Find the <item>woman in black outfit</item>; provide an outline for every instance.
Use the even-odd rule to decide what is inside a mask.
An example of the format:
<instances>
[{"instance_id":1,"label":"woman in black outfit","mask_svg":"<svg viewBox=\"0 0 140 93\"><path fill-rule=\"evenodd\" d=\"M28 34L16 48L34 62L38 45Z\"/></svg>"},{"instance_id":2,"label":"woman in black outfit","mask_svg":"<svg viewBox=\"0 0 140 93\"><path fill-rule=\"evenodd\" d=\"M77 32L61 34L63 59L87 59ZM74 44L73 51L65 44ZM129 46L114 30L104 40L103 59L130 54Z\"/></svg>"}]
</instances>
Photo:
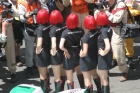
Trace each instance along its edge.
<instances>
[{"instance_id":1,"label":"woman in black outfit","mask_svg":"<svg viewBox=\"0 0 140 93\"><path fill-rule=\"evenodd\" d=\"M88 28L88 32L85 33L81 40L81 46L82 48L80 52L80 69L82 72L84 77L85 85L88 91L88 93L93 93L93 87L91 79L91 77L92 75L94 80L96 87L97 85L97 93L102 93L100 78L99 77L96 70L98 61L98 53L97 42L98 34L96 28L96 23L94 17L90 15L89 15L85 17L84 22L84 26L87 30Z\"/></svg>"},{"instance_id":2,"label":"woman in black outfit","mask_svg":"<svg viewBox=\"0 0 140 93\"><path fill-rule=\"evenodd\" d=\"M37 39L36 46L36 65L38 68L40 76L41 84L41 88L43 89L44 93L49 93L48 85L49 86L47 75L46 73L48 72L47 69L47 68L50 64L50 48L51 42L49 34L49 30L50 32L48 21L49 23L49 17L48 13L45 9L41 9L37 14L37 22L39 25L39 27L35 29Z\"/></svg>"},{"instance_id":3,"label":"woman in black outfit","mask_svg":"<svg viewBox=\"0 0 140 93\"><path fill-rule=\"evenodd\" d=\"M62 25L63 19L63 18L60 12L61 11L55 10L51 12L50 17L50 23L52 26L50 30L51 44L51 64L53 71L54 75L55 87L55 93L57 93L64 90L65 78L64 70L62 69L63 55L63 51L59 49L59 44L61 36L61 35L63 31L66 27L63 23Z\"/></svg>"},{"instance_id":4,"label":"woman in black outfit","mask_svg":"<svg viewBox=\"0 0 140 93\"><path fill-rule=\"evenodd\" d=\"M102 27L101 28L100 31L101 32L98 38L98 55L99 53L98 58L98 64L99 74L101 81L103 89L103 93L110 93L109 86L109 82L108 71L111 69L112 65L111 67L112 58L112 54L111 43L112 31L110 27L108 25L108 21L109 23L107 15L103 12L101 12L97 15L97 19L96 19L98 26ZM102 21L103 20L105 21Z\"/></svg>"},{"instance_id":5,"label":"woman in black outfit","mask_svg":"<svg viewBox=\"0 0 140 93\"><path fill-rule=\"evenodd\" d=\"M79 60L80 44L80 40L84 33L83 29L79 28L78 27L78 16L75 14L70 14L67 19L66 22L67 29L64 30L61 36L60 45L59 44L60 49L64 51L65 59L64 57L63 68L65 69L67 78L67 85L68 89L73 89L74 87L73 74L73 70L74 68L77 74L81 89L82 88L84 88L84 81L83 76L79 69Z\"/></svg>"}]
</instances>

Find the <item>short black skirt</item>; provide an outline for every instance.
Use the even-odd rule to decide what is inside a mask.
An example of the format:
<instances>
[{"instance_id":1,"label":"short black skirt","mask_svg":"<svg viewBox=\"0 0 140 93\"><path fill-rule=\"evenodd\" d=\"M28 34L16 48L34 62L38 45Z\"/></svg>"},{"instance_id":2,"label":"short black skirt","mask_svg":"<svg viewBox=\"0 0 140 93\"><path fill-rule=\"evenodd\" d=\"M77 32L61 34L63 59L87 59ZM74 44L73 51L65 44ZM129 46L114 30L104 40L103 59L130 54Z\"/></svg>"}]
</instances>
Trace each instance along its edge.
<instances>
[{"instance_id":1,"label":"short black skirt","mask_svg":"<svg viewBox=\"0 0 140 93\"><path fill-rule=\"evenodd\" d=\"M97 60L94 60L87 55L85 57L81 58L80 59L80 70L83 71L89 71L97 68L98 58L95 59Z\"/></svg>"},{"instance_id":2,"label":"short black skirt","mask_svg":"<svg viewBox=\"0 0 140 93\"><path fill-rule=\"evenodd\" d=\"M59 50L58 50L55 56L52 56L51 54L51 65L59 65L63 63L63 59L64 55L63 56L63 51Z\"/></svg>"},{"instance_id":3,"label":"short black skirt","mask_svg":"<svg viewBox=\"0 0 140 93\"><path fill-rule=\"evenodd\" d=\"M65 70L69 70L73 69L79 65L79 57L80 59L79 54L80 50L81 49L77 48L78 49L74 48L73 49L71 48L68 49L70 56L69 60L68 58L67 60L64 56L63 67Z\"/></svg>"},{"instance_id":4,"label":"short black skirt","mask_svg":"<svg viewBox=\"0 0 140 93\"><path fill-rule=\"evenodd\" d=\"M36 54L36 66L39 67L46 67L50 65L50 50L48 49L43 49L40 54Z\"/></svg>"},{"instance_id":5,"label":"short black skirt","mask_svg":"<svg viewBox=\"0 0 140 93\"><path fill-rule=\"evenodd\" d=\"M107 55L103 56L102 57L99 53L98 58L98 69L101 70L110 70L112 67L111 63L112 65L112 52L109 52Z\"/></svg>"}]
</instances>

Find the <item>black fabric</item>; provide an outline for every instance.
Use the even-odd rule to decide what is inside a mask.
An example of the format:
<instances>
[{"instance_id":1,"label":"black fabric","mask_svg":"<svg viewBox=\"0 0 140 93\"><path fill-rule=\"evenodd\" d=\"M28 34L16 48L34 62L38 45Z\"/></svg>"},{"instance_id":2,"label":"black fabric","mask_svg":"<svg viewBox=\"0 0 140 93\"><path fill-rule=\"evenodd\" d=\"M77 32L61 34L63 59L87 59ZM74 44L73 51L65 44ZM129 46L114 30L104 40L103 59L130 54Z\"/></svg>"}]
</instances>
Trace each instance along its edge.
<instances>
[{"instance_id":1,"label":"black fabric","mask_svg":"<svg viewBox=\"0 0 140 93\"><path fill-rule=\"evenodd\" d=\"M59 45L62 32L64 31L66 27L65 24L59 24L57 25L56 25L52 27L51 26L50 32L51 33L49 33L51 38L54 37L56 38L56 44L57 52L55 56L52 56L51 54L51 65L58 65L62 63L63 61L63 52L64 51L60 50Z\"/></svg>"},{"instance_id":2,"label":"black fabric","mask_svg":"<svg viewBox=\"0 0 140 93\"><path fill-rule=\"evenodd\" d=\"M98 34L94 34L96 33L96 30L92 30L90 31L82 37L81 42L81 43L83 49L83 44L88 44L88 51L86 56L81 58L80 59L80 70L83 71L89 71L95 69L96 69L98 61L98 53L97 42Z\"/></svg>"},{"instance_id":3,"label":"black fabric","mask_svg":"<svg viewBox=\"0 0 140 93\"><path fill-rule=\"evenodd\" d=\"M36 29L35 31L36 33L37 38L42 37L43 39L42 48L50 47L51 45L51 40L49 35L50 29L51 28L49 28L45 30L43 30L49 26L49 24L45 24L47 25L41 25L37 28Z\"/></svg>"},{"instance_id":4,"label":"black fabric","mask_svg":"<svg viewBox=\"0 0 140 93\"><path fill-rule=\"evenodd\" d=\"M88 3L89 15L93 15L94 17L94 10L98 8L98 6L94 3Z\"/></svg>"},{"instance_id":5,"label":"black fabric","mask_svg":"<svg viewBox=\"0 0 140 93\"><path fill-rule=\"evenodd\" d=\"M40 54L36 54L36 66L39 67L46 67L50 65L50 47L51 43L49 34L50 28L47 27L50 25L48 24L45 25L41 25L37 28L36 28L35 32L37 33L36 38L37 36L37 39L41 37L43 38L42 47L43 49ZM47 28L49 29L43 30L46 28Z\"/></svg>"},{"instance_id":6,"label":"black fabric","mask_svg":"<svg viewBox=\"0 0 140 93\"><path fill-rule=\"evenodd\" d=\"M73 69L79 65L79 56L80 48L67 48L70 55L70 58L68 59L64 58L63 64L63 68L66 70L70 70Z\"/></svg>"},{"instance_id":7,"label":"black fabric","mask_svg":"<svg viewBox=\"0 0 140 93\"><path fill-rule=\"evenodd\" d=\"M49 9L49 13L50 13L54 10L59 10L58 7L57 7L55 2L57 1L55 0L48 0L47 5Z\"/></svg>"},{"instance_id":8,"label":"black fabric","mask_svg":"<svg viewBox=\"0 0 140 93\"><path fill-rule=\"evenodd\" d=\"M140 26L140 15L134 17L136 22L137 21L138 21Z\"/></svg>"},{"instance_id":9,"label":"black fabric","mask_svg":"<svg viewBox=\"0 0 140 93\"><path fill-rule=\"evenodd\" d=\"M84 34L84 30L80 28L75 28L77 29L70 30L68 29L64 30L61 36L61 38L65 38L66 40L65 47L78 46L80 46L80 42L79 41L83 35Z\"/></svg>"},{"instance_id":10,"label":"black fabric","mask_svg":"<svg viewBox=\"0 0 140 93\"><path fill-rule=\"evenodd\" d=\"M28 33L29 36L34 36L35 38L36 34L35 30L38 26L39 25L35 25L25 24L25 28L27 33Z\"/></svg>"},{"instance_id":11,"label":"black fabric","mask_svg":"<svg viewBox=\"0 0 140 93\"><path fill-rule=\"evenodd\" d=\"M101 70L107 70L111 69L112 65L111 66L112 58L113 55L112 54L112 49L110 49L110 51L104 56L100 56L102 55L98 54L98 69ZM111 43L112 31L111 29L110 31L110 27L106 26L101 29L101 33L98 38L98 50L100 48L104 50L105 48L105 46L104 39L108 38Z\"/></svg>"},{"instance_id":12,"label":"black fabric","mask_svg":"<svg viewBox=\"0 0 140 93\"><path fill-rule=\"evenodd\" d=\"M66 41L65 42L65 47L68 51L70 55L70 58L68 59L64 58L63 67L64 69L69 70L74 68L79 65L79 59L80 45L80 40L82 37L84 33L84 30L80 28L77 28L72 30L66 29L64 30L61 36L62 39L63 37Z\"/></svg>"},{"instance_id":13,"label":"black fabric","mask_svg":"<svg viewBox=\"0 0 140 93\"><path fill-rule=\"evenodd\" d=\"M44 47L40 54L36 54L36 60L35 63L36 61L36 66L39 67L46 67L50 65L50 50L47 48L49 48L48 46L45 50Z\"/></svg>"},{"instance_id":14,"label":"black fabric","mask_svg":"<svg viewBox=\"0 0 140 93\"><path fill-rule=\"evenodd\" d=\"M113 34L112 29L111 30L109 26L104 26L106 27L101 28L101 33L98 38L98 47L104 50L105 48L105 46L104 39L109 38L110 43L111 42L112 34L112 32Z\"/></svg>"},{"instance_id":15,"label":"black fabric","mask_svg":"<svg viewBox=\"0 0 140 93\"><path fill-rule=\"evenodd\" d=\"M122 24L121 26L120 33L122 38L135 38L140 36L140 25L136 24Z\"/></svg>"},{"instance_id":16,"label":"black fabric","mask_svg":"<svg viewBox=\"0 0 140 93\"><path fill-rule=\"evenodd\" d=\"M51 38L54 37L58 38L56 40L57 51L58 50L60 50L59 47L60 40L62 32L66 29L66 28L65 24L58 24L58 25L51 27L50 32L49 34Z\"/></svg>"},{"instance_id":17,"label":"black fabric","mask_svg":"<svg viewBox=\"0 0 140 93\"><path fill-rule=\"evenodd\" d=\"M121 37L124 38L135 38L140 36L140 25L136 24L135 25L135 20L134 20L128 7L126 5L127 8L128 16L131 20L132 23L130 24L124 24L121 20L121 30L120 28L121 33Z\"/></svg>"},{"instance_id":18,"label":"black fabric","mask_svg":"<svg viewBox=\"0 0 140 93\"><path fill-rule=\"evenodd\" d=\"M24 27L24 23L23 23L19 21L14 21L12 24L13 28L13 32L15 41L16 43L22 45L22 41L24 36L23 35Z\"/></svg>"}]
</instances>

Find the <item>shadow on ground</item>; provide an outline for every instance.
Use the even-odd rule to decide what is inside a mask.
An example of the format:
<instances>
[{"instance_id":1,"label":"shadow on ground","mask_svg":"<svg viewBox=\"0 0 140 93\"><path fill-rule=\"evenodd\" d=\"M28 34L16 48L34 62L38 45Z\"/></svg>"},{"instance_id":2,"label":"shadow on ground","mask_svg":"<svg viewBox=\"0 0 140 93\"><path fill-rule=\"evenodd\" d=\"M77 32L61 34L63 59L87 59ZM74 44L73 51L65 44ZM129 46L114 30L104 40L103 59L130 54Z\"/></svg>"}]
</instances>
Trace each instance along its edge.
<instances>
[{"instance_id":1,"label":"shadow on ground","mask_svg":"<svg viewBox=\"0 0 140 93\"><path fill-rule=\"evenodd\" d=\"M140 60L135 60L134 62L136 66L136 69L135 70L131 69L129 69L129 70L128 73L129 71L128 76L128 80L136 80L140 79ZM109 75L111 77L118 77L122 76L122 73L118 73L110 72Z\"/></svg>"}]
</instances>

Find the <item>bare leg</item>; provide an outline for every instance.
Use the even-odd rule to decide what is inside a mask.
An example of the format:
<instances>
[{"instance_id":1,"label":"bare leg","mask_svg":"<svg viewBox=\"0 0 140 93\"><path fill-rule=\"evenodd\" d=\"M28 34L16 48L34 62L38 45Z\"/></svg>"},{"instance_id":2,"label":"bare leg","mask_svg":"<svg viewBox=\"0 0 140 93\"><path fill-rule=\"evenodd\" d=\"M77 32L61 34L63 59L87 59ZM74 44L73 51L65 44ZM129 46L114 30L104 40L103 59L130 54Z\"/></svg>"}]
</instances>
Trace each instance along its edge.
<instances>
[{"instance_id":1,"label":"bare leg","mask_svg":"<svg viewBox=\"0 0 140 93\"><path fill-rule=\"evenodd\" d=\"M81 70L80 72L80 67L78 65L75 69L77 75L82 74Z\"/></svg>"},{"instance_id":2,"label":"bare leg","mask_svg":"<svg viewBox=\"0 0 140 93\"><path fill-rule=\"evenodd\" d=\"M90 73L93 77L93 79L95 79L99 78L99 74L98 76L97 71L96 69L92 70L91 69Z\"/></svg>"},{"instance_id":3,"label":"bare leg","mask_svg":"<svg viewBox=\"0 0 140 93\"><path fill-rule=\"evenodd\" d=\"M46 72L47 74L47 70L46 67L38 67L39 72L40 76L41 81L42 80L45 80L47 77Z\"/></svg>"},{"instance_id":4,"label":"bare leg","mask_svg":"<svg viewBox=\"0 0 140 93\"><path fill-rule=\"evenodd\" d=\"M61 72L61 65L52 65L53 72L54 74L54 78L55 82L57 82L61 80L60 78Z\"/></svg>"},{"instance_id":5,"label":"bare leg","mask_svg":"<svg viewBox=\"0 0 140 93\"><path fill-rule=\"evenodd\" d=\"M67 82L68 91L70 89L74 89L74 84L73 77L73 73L72 69L70 70L66 70Z\"/></svg>"},{"instance_id":6,"label":"bare leg","mask_svg":"<svg viewBox=\"0 0 140 93\"><path fill-rule=\"evenodd\" d=\"M73 71L71 70L66 70L67 82L68 83L74 82L73 81Z\"/></svg>"},{"instance_id":7,"label":"bare leg","mask_svg":"<svg viewBox=\"0 0 140 93\"><path fill-rule=\"evenodd\" d=\"M85 86L87 86L87 87L92 85L91 78L91 76L90 71L84 71L83 73L82 71L84 78Z\"/></svg>"},{"instance_id":8,"label":"bare leg","mask_svg":"<svg viewBox=\"0 0 140 93\"><path fill-rule=\"evenodd\" d=\"M85 86L88 93L93 93L93 87L91 79L91 75L90 71L83 71L82 74L83 72Z\"/></svg>"},{"instance_id":9,"label":"bare leg","mask_svg":"<svg viewBox=\"0 0 140 93\"><path fill-rule=\"evenodd\" d=\"M66 76L66 73L64 69L63 68L63 64L59 65L62 67L60 67L61 71L61 76Z\"/></svg>"},{"instance_id":10,"label":"bare leg","mask_svg":"<svg viewBox=\"0 0 140 93\"><path fill-rule=\"evenodd\" d=\"M38 67L39 73L40 75L41 87L44 93L49 93L49 91L48 84L49 86L47 79L47 74L46 73L48 72L46 67Z\"/></svg>"},{"instance_id":11,"label":"bare leg","mask_svg":"<svg viewBox=\"0 0 140 93\"><path fill-rule=\"evenodd\" d=\"M99 75L101 79L101 82L103 86L107 86L109 84L108 77L108 70L99 70Z\"/></svg>"}]
</instances>

